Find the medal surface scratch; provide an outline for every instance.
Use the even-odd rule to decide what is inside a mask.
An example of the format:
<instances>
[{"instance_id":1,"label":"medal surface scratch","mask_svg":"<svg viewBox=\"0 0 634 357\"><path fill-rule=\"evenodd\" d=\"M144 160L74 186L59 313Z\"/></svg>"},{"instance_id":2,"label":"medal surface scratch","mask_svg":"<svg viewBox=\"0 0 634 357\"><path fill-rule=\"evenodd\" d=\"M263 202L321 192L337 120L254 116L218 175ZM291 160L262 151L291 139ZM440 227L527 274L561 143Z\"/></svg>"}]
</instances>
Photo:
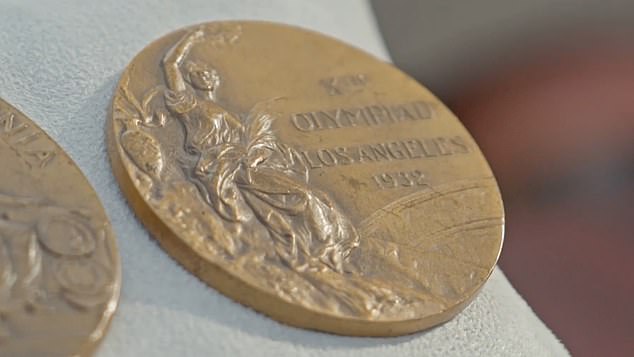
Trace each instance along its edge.
<instances>
[{"instance_id":1,"label":"medal surface scratch","mask_svg":"<svg viewBox=\"0 0 634 357\"><path fill-rule=\"evenodd\" d=\"M503 210L497 187L489 169L472 138L445 107L420 86L394 68L335 40L287 26L253 22L225 22L202 25L173 33L148 46L124 72L113 102L109 139L113 169L133 207L164 248L198 277L235 299L289 324L332 332L357 335L392 335L413 332L450 319L473 297L493 269L501 247ZM334 66L332 53L346 54L346 64Z\"/></svg>"}]
</instances>

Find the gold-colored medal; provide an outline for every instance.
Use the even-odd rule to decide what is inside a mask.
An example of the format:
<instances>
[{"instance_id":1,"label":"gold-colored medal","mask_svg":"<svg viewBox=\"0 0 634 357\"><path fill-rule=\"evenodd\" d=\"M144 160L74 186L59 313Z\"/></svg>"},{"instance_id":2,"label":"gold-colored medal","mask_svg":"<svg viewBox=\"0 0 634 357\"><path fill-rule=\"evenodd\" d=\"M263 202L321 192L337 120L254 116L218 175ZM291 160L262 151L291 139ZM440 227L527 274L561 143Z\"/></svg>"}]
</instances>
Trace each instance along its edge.
<instances>
[{"instance_id":1,"label":"gold-colored medal","mask_svg":"<svg viewBox=\"0 0 634 357\"><path fill-rule=\"evenodd\" d=\"M427 328L450 319L472 300L495 266L503 242L503 208L496 182L477 145L452 113L430 92L396 68L338 40L297 28L264 22L218 22L187 28L167 35L146 47L124 72L116 92L107 131L112 166L121 187L139 217L167 252L196 276L236 300L281 321L296 326L349 335L380 336L399 335Z\"/></svg>"},{"instance_id":2,"label":"gold-colored medal","mask_svg":"<svg viewBox=\"0 0 634 357\"><path fill-rule=\"evenodd\" d=\"M85 356L91 354L105 333L116 308L119 296L121 277L120 264L114 236L106 215L97 196L79 169L55 142L30 120L8 104L0 100L0 234L0 357L31 356Z\"/></svg>"}]
</instances>

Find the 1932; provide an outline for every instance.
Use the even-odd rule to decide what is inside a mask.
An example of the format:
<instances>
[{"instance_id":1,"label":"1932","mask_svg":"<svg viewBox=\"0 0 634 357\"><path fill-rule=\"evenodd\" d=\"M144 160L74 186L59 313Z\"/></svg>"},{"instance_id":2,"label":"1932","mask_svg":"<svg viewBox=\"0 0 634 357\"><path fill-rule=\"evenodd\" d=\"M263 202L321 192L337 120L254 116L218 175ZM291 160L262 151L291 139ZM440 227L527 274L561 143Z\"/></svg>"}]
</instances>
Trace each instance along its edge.
<instances>
[{"instance_id":1,"label":"1932","mask_svg":"<svg viewBox=\"0 0 634 357\"><path fill-rule=\"evenodd\" d=\"M426 176L421 170L414 170L412 171L386 172L373 175L373 178L380 189L389 189L405 187L414 187L429 186Z\"/></svg>"}]
</instances>

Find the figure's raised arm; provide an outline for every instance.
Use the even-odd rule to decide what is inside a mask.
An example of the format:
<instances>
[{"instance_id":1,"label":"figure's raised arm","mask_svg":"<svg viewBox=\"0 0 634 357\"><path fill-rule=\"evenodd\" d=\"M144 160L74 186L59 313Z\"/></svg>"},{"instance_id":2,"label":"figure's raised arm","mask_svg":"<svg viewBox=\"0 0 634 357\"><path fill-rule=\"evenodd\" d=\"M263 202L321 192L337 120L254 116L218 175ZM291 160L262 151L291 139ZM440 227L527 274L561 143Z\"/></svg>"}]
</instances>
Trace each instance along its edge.
<instances>
[{"instance_id":1,"label":"figure's raised arm","mask_svg":"<svg viewBox=\"0 0 634 357\"><path fill-rule=\"evenodd\" d=\"M172 90L178 92L186 90L186 86L184 78L180 68L186 57L189 53L193 45L201 41L204 37L204 33L202 29L197 29L188 33L171 48L166 54L162 61L165 77L167 87Z\"/></svg>"}]
</instances>

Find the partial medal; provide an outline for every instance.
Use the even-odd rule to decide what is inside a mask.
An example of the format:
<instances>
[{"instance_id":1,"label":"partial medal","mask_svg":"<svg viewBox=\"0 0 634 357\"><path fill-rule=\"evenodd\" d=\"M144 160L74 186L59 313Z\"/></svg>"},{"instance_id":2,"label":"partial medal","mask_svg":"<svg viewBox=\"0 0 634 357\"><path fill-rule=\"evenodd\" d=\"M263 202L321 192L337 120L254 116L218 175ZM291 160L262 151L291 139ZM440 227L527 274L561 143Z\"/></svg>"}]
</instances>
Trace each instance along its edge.
<instances>
[{"instance_id":1,"label":"partial medal","mask_svg":"<svg viewBox=\"0 0 634 357\"><path fill-rule=\"evenodd\" d=\"M120 264L114 236L107 217L96 194L78 168L54 141L30 120L10 105L0 100L0 232L0 356L12 357L25 356L86 356L92 353L105 334L118 302L121 280Z\"/></svg>"},{"instance_id":2,"label":"partial medal","mask_svg":"<svg viewBox=\"0 0 634 357\"><path fill-rule=\"evenodd\" d=\"M399 70L355 48L328 37L294 27L262 22L216 22L179 30L152 43L135 58L123 74L114 97L108 131L109 152L116 178L136 213L168 253L200 279L239 302L290 325L347 335L387 336L411 333L447 321L465 307L475 296L493 270L502 246L504 217L499 191L490 169L473 139L449 110L427 90Z\"/></svg>"}]
</instances>

